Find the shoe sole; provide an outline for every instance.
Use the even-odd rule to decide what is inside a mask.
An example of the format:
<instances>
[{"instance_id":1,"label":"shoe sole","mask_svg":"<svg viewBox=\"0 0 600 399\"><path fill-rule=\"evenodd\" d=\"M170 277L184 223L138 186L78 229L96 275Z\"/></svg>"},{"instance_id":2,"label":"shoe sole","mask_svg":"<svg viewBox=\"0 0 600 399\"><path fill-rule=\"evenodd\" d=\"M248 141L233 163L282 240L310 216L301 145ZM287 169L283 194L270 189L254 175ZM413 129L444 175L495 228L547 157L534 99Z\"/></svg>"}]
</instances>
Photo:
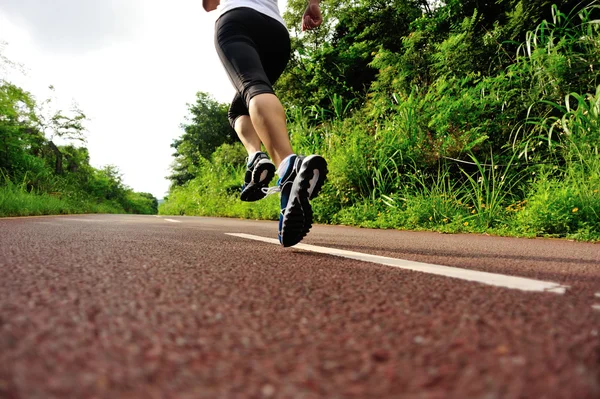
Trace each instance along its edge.
<instances>
[{"instance_id":1,"label":"shoe sole","mask_svg":"<svg viewBox=\"0 0 600 399\"><path fill-rule=\"evenodd\" d=\"M247 202L252 202L260 200L267 195L261 189L268 187L275 174L275 165L269 161L259 161L259 162L253 171L251 183L244 189L240 195L241 200Z\"/></svg>"},{"instance_id":2,"label":"shoe sole","mask_svg":"<svg viewBox=\"0 0 600 399\"><path fill-rule=\"evenodd\" d=\"M284 247L289 247L295 245L300 242L305 235L303 230L305 218L302 205L300 200L297 196L288 200L288 205L284 214L283 217L280 241Z\"/></svg>"},{"instance_id":3,"label":"shoe sole","mask_svg":"<svg viewBox=\"0 0 600 399\"><path fill-rule=\"evenodd\" d=\"M313 217L312 207L309 201L317 197L320 192L328 174L327 163L323 157L317 155L313 155L306 158L303 162L301 170L306 166L307 169L304 173L309 183L309 187L307 190L309 194L307 197L303 197L302 202L302 206L305 218L303 232L305 237L312 227Z\"/></svg>"},{"instance_id":4,"label":"shoe sole","mask_svg":"<svg viewBox=\"0 0 600 399\"><path fill-rule=\"evenodd\" d=\"M283 217L282 228L282 237L281 242L284 247L294 246L298 243L305 237L312 227L312 221L313 215L311 206L309 201L318 195L324 183L328 172L326 160L322 157L317 155L311 155L303 160L302 165L291 189L292 193L298 194L290 197Z\"/></svg>"}]
</instances>

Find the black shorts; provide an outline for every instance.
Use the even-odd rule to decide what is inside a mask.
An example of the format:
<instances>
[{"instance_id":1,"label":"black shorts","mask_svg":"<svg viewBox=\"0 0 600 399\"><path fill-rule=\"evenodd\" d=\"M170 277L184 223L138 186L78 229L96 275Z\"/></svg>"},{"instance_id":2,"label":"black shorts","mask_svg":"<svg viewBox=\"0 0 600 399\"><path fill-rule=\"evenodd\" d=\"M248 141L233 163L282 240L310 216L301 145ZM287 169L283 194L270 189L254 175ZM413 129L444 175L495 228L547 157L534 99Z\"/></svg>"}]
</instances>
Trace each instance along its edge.
<instances>
[{"instance_id":1,"label":"black shorts","mask_svg":"<svg viewBox=\"0 0 600 399\"><path fill-rule=\"evenodd\" d=\"M229 77L237 92L230 107L228 115L230 123L233 127L236 119L242 115L249 115L248 109L250 100L256 95L264 93L274 93L272 86L285 69L290 57L290 40L288 31L280 22L253 9L244 7L233 9L225 13L216 21L215 32L215 47L223 65Z\"/></svg>"}]
</instances>

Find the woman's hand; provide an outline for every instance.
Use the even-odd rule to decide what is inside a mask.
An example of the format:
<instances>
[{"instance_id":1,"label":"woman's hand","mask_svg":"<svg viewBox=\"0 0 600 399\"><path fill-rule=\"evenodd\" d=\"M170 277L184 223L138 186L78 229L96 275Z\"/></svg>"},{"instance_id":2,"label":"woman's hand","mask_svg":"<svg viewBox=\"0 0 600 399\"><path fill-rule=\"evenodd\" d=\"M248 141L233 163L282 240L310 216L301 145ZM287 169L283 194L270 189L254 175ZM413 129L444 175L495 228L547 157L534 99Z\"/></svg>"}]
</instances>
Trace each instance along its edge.
<instances>
[{"instance_id":1,"label":"woman's hand","mask_svg":"<svg viewBox=\"0 0 600 399\"><path fill-rule=\"evenodd\" d=\"M208 12L215 10L220 3L220 0L203 0L203 8Z\"/></svg>"},{"instance_id":2,"label":"woman's hand","mask_svg":"<svg viewBox=\"0 0 600 399\"><path fill-rule=\"evenodd\" d=\"M321 25L322 21L322 18L320 9L319 0L309 0L309 3L305 12L303 16L302 25L302 31L309 30L313 29Z\"/></svg>"}]
</instances>

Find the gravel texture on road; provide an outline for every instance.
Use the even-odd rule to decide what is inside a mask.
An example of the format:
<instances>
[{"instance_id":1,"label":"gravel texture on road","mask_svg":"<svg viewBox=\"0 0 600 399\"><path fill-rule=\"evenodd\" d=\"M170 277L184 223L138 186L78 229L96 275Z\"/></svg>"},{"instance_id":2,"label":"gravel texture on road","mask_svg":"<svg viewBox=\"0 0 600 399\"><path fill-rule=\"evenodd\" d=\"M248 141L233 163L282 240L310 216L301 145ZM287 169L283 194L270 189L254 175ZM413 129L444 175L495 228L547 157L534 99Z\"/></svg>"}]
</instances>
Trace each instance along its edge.
<instances>
[{"instance_id":1,"label":"gravel texture on road","mask_svg":"<svg viewBox=\"0 0 600 399\"><path fill-rule=\"evenodd\" d=\"M418 261L552 281L570 286L565 294L529 293L277 246L230 236L224 233L244 233L276 238L276 223L209 218L176 218L177 224L158 217L101 215L0 219L0 398L509 398L600 398L600 311L592 307L600 303L600 246L556 240L538 240L373 230L316 225L304 243Z\"/></svg>"}]
</instances>

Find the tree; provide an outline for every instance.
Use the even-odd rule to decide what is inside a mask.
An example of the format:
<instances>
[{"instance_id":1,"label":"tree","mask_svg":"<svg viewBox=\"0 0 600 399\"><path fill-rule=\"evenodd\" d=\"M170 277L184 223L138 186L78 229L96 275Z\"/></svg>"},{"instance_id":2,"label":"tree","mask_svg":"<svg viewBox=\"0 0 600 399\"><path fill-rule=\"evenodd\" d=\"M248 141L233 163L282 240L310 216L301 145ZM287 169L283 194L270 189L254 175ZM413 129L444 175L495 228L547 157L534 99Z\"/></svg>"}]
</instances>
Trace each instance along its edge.
<instances>
[{"instance_id":1,"label":"tree","mask_svg":"<svg viewBox=\"0 0 600 399\"><path fill-rule=\"evenodd\" d=\"M175 149L175 160L172 166L172 173L168 178L176 185L182 185L195 177L200 158L209 159L215 149L225 143L233 143L238 139L228 122L227 115L228 105L219 103L206 93L197 92L195 104L187 104L189 113L181 127L184 132L181 137L173 141L171 147Z\"/></svg>"},{"instance_id":2,"label":"tree","mask_svg":"<svg viewBox=\"0 0 600 399\"><path fill-rule=\"evenodd\" d=\"M21 175L26 171L28 162L26 158L31 157L31 153L36 151L43 142L43 135L34 126L35 117L34 112L35 102L31 94L16 86L6 81L0 81L0 170L4 171L10 176L16 174Z\"/></svg>"},{"instance_id":3,"label":"tree","mask_svg":"<svg viewBox=\"0 0 600 399\"><path fill-rule=\"evenodd\" d=\"M305 2L293 0L288 3L288 11L285 16L288 26L292 26L292 58L288 67L277 84L277 90L284 103L305 109L315 106L332 111L334 99L339 98L346 104L355 99L361 101L365 100L369 89L377 74L377 69L370 66L374 54L381 48L393 51L399 51L402 45L402 40L410 31L410 24L422 15L427 2L411 0L340 0L322 3L324 22L320 29L302 34L293 28L298 25L305 8Z\"/></svg>"},{"instance_id":4,"label":"tree","mask_svg":"<svg viewBox=\"0 0 600 399\"><path fill-rule=\"evenodd\" d=\"M54 108L55 98L48 98L38 108L36 117L37 127L48 139L48 145L55 156L55 174L59 175L63 173L63 154L60 149L54 141L58 138L64 141L76 141L85 142L85 129L83 122L87 119L85 115L76 104L73 104L71 109L68 114L62 110ZM54 92L54 86L48 87Z\"/></svg>"},{"instance_id":5,"label":"tree","mask_svg":"<svg viewBox=\"0 0 600 399\"><path fill-rule=\"evenodd\" d=\"M151 207L151 213L153 214L157 214L158 212L158 200L155 196L150 193L142 192L141 191L138 195L143 198L147 199L150 203Z\"/></svg>"}]
</instances>

